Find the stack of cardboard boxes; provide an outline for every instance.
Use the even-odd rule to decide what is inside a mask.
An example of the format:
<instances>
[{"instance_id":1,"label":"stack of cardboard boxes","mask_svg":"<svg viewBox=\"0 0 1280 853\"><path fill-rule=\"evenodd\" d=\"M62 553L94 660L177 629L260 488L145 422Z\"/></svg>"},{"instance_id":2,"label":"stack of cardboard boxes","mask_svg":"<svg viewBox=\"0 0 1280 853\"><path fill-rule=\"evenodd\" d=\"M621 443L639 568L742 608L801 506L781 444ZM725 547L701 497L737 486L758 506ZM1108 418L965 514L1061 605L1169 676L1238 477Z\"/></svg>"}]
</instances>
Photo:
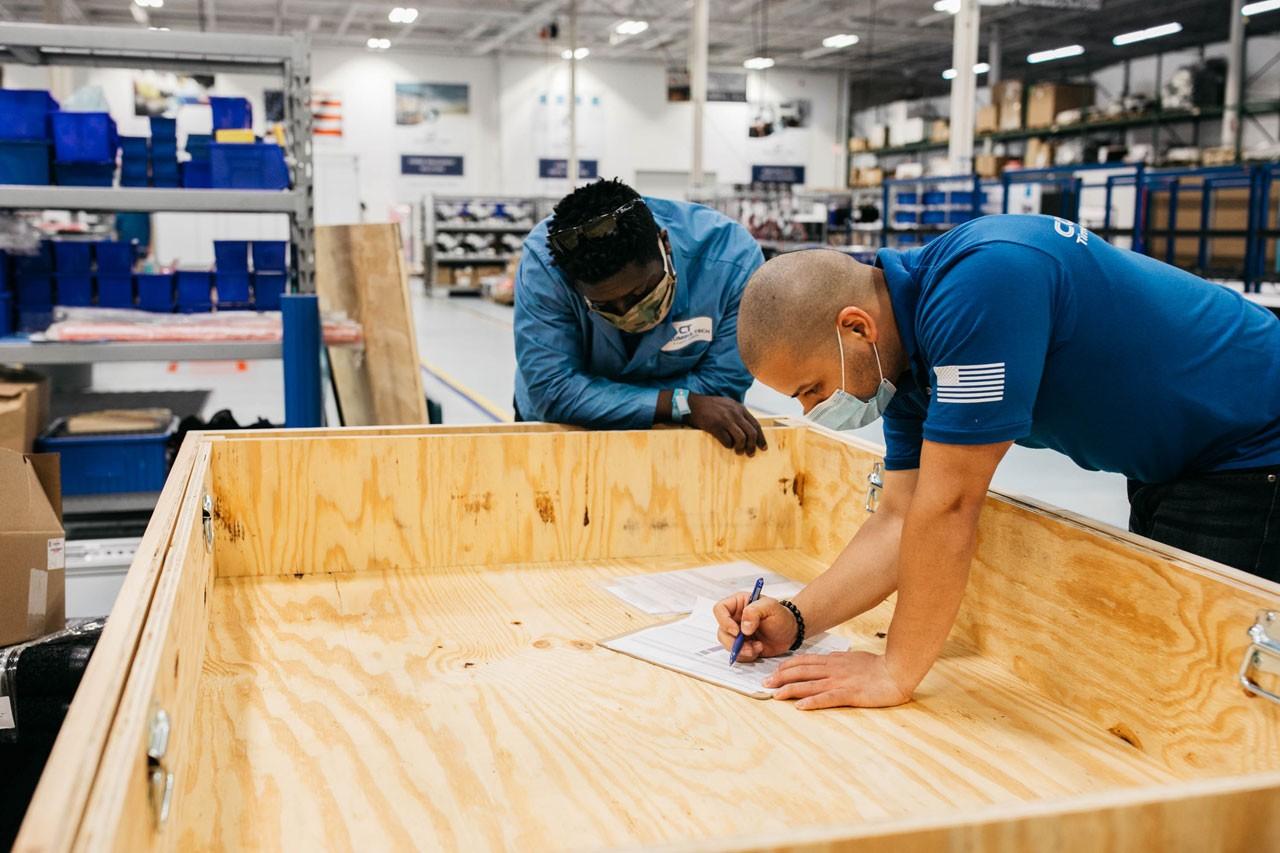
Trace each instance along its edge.
<instances>
[{"instance_id":1,"label":"stack of cardboard boxes","mask_svg":"<svg viewBox=\"0 0 1280 853\"><path fill-rule=\"evenodd\" d=\"M1027 100L1025 127L1032 128L1051 127L1058 123L1057 118L1061 113L1093 106L1095 95L1094 86L1090 84L1073 84L1039 83L1031 87Z\"/></svg>"}]
</instances>

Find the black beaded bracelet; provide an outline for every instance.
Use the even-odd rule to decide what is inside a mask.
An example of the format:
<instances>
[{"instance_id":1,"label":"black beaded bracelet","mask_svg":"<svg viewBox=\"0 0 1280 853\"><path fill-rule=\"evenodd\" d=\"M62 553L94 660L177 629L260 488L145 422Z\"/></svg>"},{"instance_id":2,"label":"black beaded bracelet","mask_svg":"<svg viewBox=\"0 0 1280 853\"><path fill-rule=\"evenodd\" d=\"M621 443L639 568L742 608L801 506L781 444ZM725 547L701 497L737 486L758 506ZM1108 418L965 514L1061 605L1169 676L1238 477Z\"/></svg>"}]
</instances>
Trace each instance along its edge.
<instances>
[{"instance_id":1,"label":"black beaded bracelet","mask_svg":"<svg viewBox=\"0 0 1280 853\"><path fill-rule=\"evenodd\" d=\"M778 602L790 611L795 619L797 627L796 637L788 651L793 652L797 650L803 643L805 638L805 621L798 607L792 601L783 599Z\"/></svg>"}]
</instances>

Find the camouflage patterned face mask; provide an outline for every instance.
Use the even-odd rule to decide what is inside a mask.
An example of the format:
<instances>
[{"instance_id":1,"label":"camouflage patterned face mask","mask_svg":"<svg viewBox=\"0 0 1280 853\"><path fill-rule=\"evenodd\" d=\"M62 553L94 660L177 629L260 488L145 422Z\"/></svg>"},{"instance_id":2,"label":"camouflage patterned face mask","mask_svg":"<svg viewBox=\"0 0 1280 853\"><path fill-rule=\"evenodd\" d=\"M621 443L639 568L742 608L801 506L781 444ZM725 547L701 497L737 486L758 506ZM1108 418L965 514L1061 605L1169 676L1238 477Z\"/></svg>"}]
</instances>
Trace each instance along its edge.
<instances>
[{"instance_id":1,"label":"camouflage patterned face mask","mask_svg":"<svg viewBox=\"0 0 1280 853\"><path fill-rule=\"evenodd\" d=\"M602 310L588 300L592 310L621 331L631 333L642 333L653 329L665 319L669 312L674 298L677 277L671 265L669 257L660 241L660 251L663 257L664 277L653 288L623 314L615 314Z\"/></svg>"}]
</instances>

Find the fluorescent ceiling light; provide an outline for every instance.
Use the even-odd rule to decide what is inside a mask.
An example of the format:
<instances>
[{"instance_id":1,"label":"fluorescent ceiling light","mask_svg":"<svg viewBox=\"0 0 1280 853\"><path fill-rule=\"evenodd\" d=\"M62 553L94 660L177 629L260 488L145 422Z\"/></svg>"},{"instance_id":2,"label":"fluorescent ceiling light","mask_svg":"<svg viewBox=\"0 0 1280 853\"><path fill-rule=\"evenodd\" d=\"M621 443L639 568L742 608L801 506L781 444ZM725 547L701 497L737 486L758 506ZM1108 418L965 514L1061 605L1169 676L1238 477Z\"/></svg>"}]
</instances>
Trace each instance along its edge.
<instances>
[{"instance_id":1,"label":"fluorescent ceiling light","mask_svg":"<svg viewBox=\"0 0 1280 853\"><path fill-rule=\"evenodd\" d=\"M368 48L378 50L385 50L390 48L391 44L390 40L385 38L378 38L370 37L366 43Z\"/></svg>"},{"instance_id":2,"label":"fluorescent ceiling light","mask_svg":"<svg viewBox=\"0 0 1280 853\"><path fill-rule=\"evenodd\" d=\"M615 28L616 34L628 36L637 35L646 31L649 27L649 22L642 20L627 20L618 24Z\"/></svg>"},{"instance_id":3,"label":"fluorescent ceiling light","mask_svg":"<svg viewBox=\"0 0 1280 853\"><path fill-rule=\"evenodd\" d=\"M973 65L973 72L976 76L990 71L990 67L989 63L983 62ZM952 80L957 76L955 68L948 68L940 75L946 80Z\"/></svg>"},{"instance_id":4,"label":"fluorescent ceiling light","mask_svg":"<svg viewBox=\"0 0 1280 853\"><path fill-rule=\"evenodd\" d=\"M950 14L957 14L960 8L961 0L937 0L933 5L934 12L944 12ZM998 6L1007 4L1010 0L979 0L979 5L984 6Z\"/></svg>"},{"instance_id":5,"label":"fluorescent ceiling light","mask_svg":"<svg viewBox=\"0 0 1280 853\"><path fill-rule=\"evenodd\" d=\"M1249 16L1275 10L1280 9L1280 0L1259 0L1259 2L1255 2L1244 5L1241 11L1244 16Z\"/></svg>"},{"instance_id":6,"label":"fluorescent ceiling light","mask_svg":"<svg viewBox=\"0 0 1280 853\"><path fill-rule=\"evenodd\" d=\"M170 28L166 27L161 27L151 26L147 28L151 31L158 31L162 32L166 31L170 31Z\"/></svg>"},{"instance_id":7,"label":"fluorescent ceiling light","mask_svg":"<svg viewBox=\"0 0 1280 853\"><path fill-rule=\"evenodd\" d=\"M745 60L743 64L744 67L751 70L765 70L774 66L775 60L769 57L762 57L758 56Z\"/></svg>"},{"instance_id":8,"label":"fluorescent ceiling light","mask_svg":"<svg viewBox=\"0 0 1280 853\"><path fill-rule=\"evenodd\" d=\"M1075 44L1029 54L1026 58L1027 63L1034 64L1078 56L1084 53L1085 49L1081 45Z\"/></svg>"},{"instance_id":9,"label":"fluorescent ceiling light","mask_svg":"<svg viewBox=\"0 0 1280 853\"><path fill-rule=\"evenodd\" d=\"M164 4L164 0L134 0L136 5L142 8L162 8Z\"/></svg>"},{"instance_id":10,"label":"fluorescent ceiling light","mask_svg":"<svg viewBox=\"0 0 1280 853\"><path fill-rule=\"evenodd\" d=\"M851 46L859 42L859 37L855 34L836 34L823 39L822 45L827 48L840 49Z\"/></svg>"},{"instance_id":11,"label":"fluorescent ceiling light","mask_svg":"<svg viewBox=\"0 0 1280 853\"><path fill-rule=\"evenodd\" d=\"M1115 36L1112 40L1114 46L1122 46L1137 42L1161 37L1178 33L1182 31L1182 24L1175 22L1156 26Z\"/></svg>"},{"instance_id":12,"label":"fluorescent ceiling light","mask_svg":"<svg viewBox=\"0 0 1280 853\"><path fill-rule=\"evenodd\" d=\"M564 49L561 55L563 60L581 60L587 58L591 52L588 47L580 47L575 50Z\"/></svg>"},{"instance_id":13,"label":"fluorescent ceiling light","mask_svg":"<svg viewBox=\"0 0 1280 853\"><path fill-rule=\"evenodd\" d=\"M408 7L395 7L390 12L388 16L390 22L407 24L412 23L417 19L419 13L416 8Z\"/></svg>"}]
</instances>

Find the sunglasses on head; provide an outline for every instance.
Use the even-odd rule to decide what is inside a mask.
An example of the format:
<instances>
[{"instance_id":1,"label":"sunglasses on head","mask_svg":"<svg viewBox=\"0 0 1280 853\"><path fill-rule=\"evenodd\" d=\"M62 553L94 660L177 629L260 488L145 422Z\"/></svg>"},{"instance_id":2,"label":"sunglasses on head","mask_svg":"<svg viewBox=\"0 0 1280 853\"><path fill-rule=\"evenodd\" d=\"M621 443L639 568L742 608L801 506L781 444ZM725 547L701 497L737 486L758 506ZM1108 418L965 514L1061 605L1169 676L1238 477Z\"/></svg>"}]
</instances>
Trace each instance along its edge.
<instances>
[{"instance_id":1,"label":"sunglasses on head","mask_svg":"<svg viewBox=\"0 0 1280 853\"><path fill-rule=\"evenodd\" d=\"M548 234L548 240L561 254L573 251L583 239L593 240L609 236L617 232L619 218L642 203L642 199L636 198L626 203L614 211L594 218L580 225L570 227Z\"/></svg>"}]
</instances>

